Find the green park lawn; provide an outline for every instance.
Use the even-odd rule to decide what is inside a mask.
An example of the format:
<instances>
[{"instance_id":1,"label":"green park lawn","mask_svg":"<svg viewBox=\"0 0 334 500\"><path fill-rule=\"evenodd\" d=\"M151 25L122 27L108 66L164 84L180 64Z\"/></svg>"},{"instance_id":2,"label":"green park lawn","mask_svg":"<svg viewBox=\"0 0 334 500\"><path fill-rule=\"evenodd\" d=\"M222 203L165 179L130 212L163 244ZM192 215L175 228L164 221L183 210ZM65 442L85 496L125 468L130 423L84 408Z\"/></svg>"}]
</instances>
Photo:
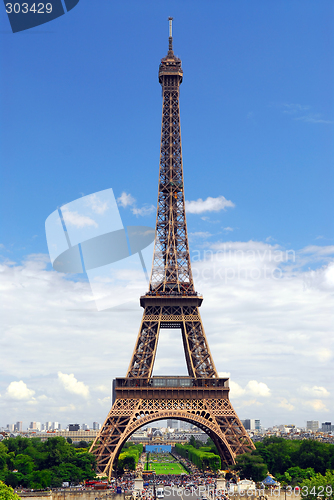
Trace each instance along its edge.
<instances>
[{"instance_id":1,"label":"green park lawn","mask_svg":"<svg viewBox=\"0 0 334 500\"><path fill-rule=\"evenodd\" d=\"M155 455L156 459L149 460L149 469L155 471L157 475L169 474L167 475L176 474L186 474L187 472L181 464L175 461L173 461L172 457L167 455L166 460L164 460L162 455Z\"/></svg>"}]
</instances>

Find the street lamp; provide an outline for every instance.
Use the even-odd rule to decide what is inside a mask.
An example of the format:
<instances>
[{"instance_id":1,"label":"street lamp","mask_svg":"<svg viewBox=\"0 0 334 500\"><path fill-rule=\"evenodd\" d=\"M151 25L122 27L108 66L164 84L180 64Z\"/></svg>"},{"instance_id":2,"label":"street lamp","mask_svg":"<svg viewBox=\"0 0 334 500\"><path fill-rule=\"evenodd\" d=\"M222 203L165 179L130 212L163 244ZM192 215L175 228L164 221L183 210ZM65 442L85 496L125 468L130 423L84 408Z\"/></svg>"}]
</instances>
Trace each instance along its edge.
<instances>
[{"instance_id":1,"label":"street lamp","mask_svg":"<svg viewBox=\"0 0 334 500\"><path fill-rule=\"evenodd\" d=\"M154 470L153 475L153 486L154 496L154 500L156 500L156 473Z\"/></svg>"}]
</instances>

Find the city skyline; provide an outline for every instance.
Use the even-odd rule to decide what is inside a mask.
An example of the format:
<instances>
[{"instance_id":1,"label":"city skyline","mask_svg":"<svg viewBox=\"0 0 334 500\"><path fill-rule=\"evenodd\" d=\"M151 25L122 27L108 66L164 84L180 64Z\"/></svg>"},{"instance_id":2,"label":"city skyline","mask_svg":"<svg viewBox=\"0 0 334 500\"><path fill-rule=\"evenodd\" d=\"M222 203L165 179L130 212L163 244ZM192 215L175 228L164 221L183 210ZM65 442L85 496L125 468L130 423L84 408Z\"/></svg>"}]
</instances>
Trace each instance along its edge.
<instances>
[{"instance_id":1,"label":"city skyline","mask_svg":"<svg viewBox=\"0 0 334 500\"><path fill-rule=\"evenodd\" d=\"M3 422L33 421L37 414L46 423L56 414L58 421L103 421L111 405L111 380L125 375L142 316L139 300L98 313L85 275L62 275L51 268L44 230L45 219L58 207L84 196L112 187L124 224L154 226L158 178L161 114L161 90L157 78L158 66L168 47L167 16L174 15L174 51L181 59L184 72L180 101L187 219L195 287L204 297L201 313L213 358L220 376L230 376L230 399L241 420L254 415L265 425L292 421L301 426L311 419L327 422L333 414L333 381L329 375L332 361L332 299L334 280L331 182L333 155L331 144L334 118L332 108L332 48L328 41L332 32L332 3L288 0L275 4L212 1L209 6L202 1L169 2L162 6L150 1L105 4L103 16L85 0L81 0L73 11L41 27L13 35L4 9L0 12L1 34L4 49L2 59L2 162L5 166L2 193L1 272L3 332L0 347L0 410ZM187 374L179 331L164 331L160 336L154 375ZM92 222L73 217L74 226Z\"/></svg>"}]
</instances>

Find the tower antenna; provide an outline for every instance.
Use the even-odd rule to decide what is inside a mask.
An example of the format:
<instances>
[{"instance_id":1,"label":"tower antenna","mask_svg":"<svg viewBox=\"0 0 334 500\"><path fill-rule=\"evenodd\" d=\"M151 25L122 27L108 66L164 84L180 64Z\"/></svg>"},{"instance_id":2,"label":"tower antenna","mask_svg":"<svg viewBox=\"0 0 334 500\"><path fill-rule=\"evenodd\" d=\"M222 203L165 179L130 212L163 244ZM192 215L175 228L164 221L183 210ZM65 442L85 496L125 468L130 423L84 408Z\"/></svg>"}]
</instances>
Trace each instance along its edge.
<instances>
[{"instance_id":1,"label":"tower antenna","mask_svg":"<svg viewBox=\"0 0 334 500\"><path fill-rule=\"evenodd\" d=\"M173 17L170 17L168 18L169 22L169 51L173 52L173 48L172 41L173 43L172 32L172 25Z\"/></svg>"}]
</instances>

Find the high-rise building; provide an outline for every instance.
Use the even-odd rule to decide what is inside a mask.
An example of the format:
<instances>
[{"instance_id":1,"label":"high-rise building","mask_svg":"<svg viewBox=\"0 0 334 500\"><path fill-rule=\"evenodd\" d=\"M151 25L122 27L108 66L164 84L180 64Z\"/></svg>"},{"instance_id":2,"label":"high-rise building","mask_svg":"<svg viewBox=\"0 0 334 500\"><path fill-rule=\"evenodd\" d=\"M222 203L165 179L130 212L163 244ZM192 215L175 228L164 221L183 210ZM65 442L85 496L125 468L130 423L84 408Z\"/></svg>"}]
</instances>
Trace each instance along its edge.
<instances>
[{"instance_id":1,"label":"high-rise building","mask_svg":"<svg viewBox=\"0 0 334 500\"><path fill-rule=\"evenodd\" d=\"M89 430L89 425L84 423L81 425L81 429L84 430Z\"/></svg>"},{"instance_id":2,"label":"high-rise building","mask_svg":"<svg viewBox=\"0 0 334 500\"><path fill-rule=\"evenodd\" d=\"M45 430L47 431L52 430L52 422L45 422Z\"/></svg>"},{"instance_id":3,"label":"high-rise building","mask_svg":"<svg viewBox=\"0 0 334 500\"><path fill-rule=\"evenodd\" d=\"M17 421L14 427L14 431L18 432L22 432L22 421L18 421L18 423Z\"/></svg>"},{"instance_id":4,"label":"high-rise building","mask_svg":"<svg viewBox=\"0 0 334 500\"><path fill-rule=\"evenodd\" d=\"M93 422L93 430L99 430L101 426L98 422Z\"/></svg>"},{"instance_id":5,"label":"high-rise building","mask_svg":"<svg viewBox=\"0 0 334 500\"><path fill-rule=\"evenodd\" d=\"M167 427L174 429L178 429L179 425L179 421L175 419L168 419L167 422Z\"/></svg>"},{"instance_id":6,"label":"high-rise building","mask_svg":"<svg viewBox=\"0 0 334 500\"><path fill-rule=\"evenodd\" d=\"M322 426L321 428L322 432L329 432L333 429L332 428L331 422L324 422L323 424L322 422Z\"/></svg>"},{"instance_id":7,"label":"high-rise building","mask_svg":"<svg viewBox=\"0 0 334 500\"><path fill-rule=\"evenodd\" d=\"M60 430L61 426L58 422L52 422L52 427L51 425L52 430Z\"/></svg>"},{"instance_id":8,"label":"high-rise building","mask_svg":"<svg viewBox=\"0 0 334 500\"><path fill-rule=\"evenodd\" d=\"M260 431L261 429L261 424L259 419L255 419L255 430Z\"/></svg>"},{"instance_id":9,"label":"high-rise building","mask_svg":"<svg viewBox=\"0 0 334 500\"><path fill-rule=\"evenodd\" d=\"M306 429L311 431L313 432L317 432L319 429L319 421L311 420L312 421L307 421Z\"/></svg>"},{"instance_id":10,"label":"high-rise building","mask_svg":"<svg viewBox=\"0 0 334 500\"><path fill-rule=\"evenodd\" d=\"M79 431L80 429L80 425L78 424L69 424L69 431Z\"/></svg>"},{"instance_id":11,"label":"high-rise building","mask_svg":"<svg viewBox=\"0 0 334 500\"><path fill-rule=\"evenodd\" d=\"M243 425L246 430L255 430L255 419L244 419L246 420L242 420Z\"/></svg>"}]
</instances>

